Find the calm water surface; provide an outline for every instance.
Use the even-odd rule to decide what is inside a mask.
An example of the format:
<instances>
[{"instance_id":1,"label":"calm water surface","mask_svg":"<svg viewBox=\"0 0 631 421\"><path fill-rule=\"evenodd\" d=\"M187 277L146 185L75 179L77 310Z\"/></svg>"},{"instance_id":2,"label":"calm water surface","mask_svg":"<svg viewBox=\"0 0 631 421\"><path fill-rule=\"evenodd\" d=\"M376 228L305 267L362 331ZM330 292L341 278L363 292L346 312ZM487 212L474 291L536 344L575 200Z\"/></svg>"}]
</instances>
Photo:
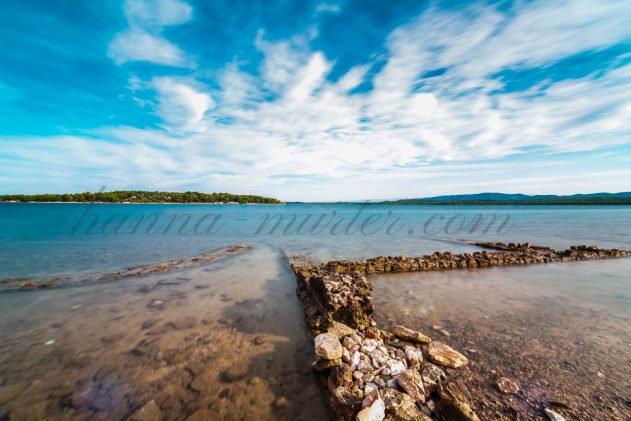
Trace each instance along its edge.
<instances>
[{"instance_id":1,"label":"calm water surface","mask_svg":"<svg viewBox=\"0 0 631 421\"><path fill-rule=\"evenodd\" d=\"M388 255L420 255L438 250L460 252L476 249L461 240L526 241L561 248L580 243L631 249L631 207L549 207L381 206L294 204L278 206L188 205L0 204L0 278L31 277L36 280L62 275L83 276L198 254L239 242L256 246L252 251L200 267L105 284L40 291L0 292L0 417L67 419L123 419L151 399L157 402L167 419L183 419L202 409L226 419L327 418L329 413L309 369L311 349L286 255L302 255L315 261ZM631 307L631 262L622 260L471 271L457 271L375 278L376 318L385 326L401 322L433 333L432 325L442 325L452 336L443 339L462 349L472 349L482 385L496 368L519 381L534 400L522 409L529 415L554 392L565 392L577 383L576 405L599 417L609 405L613 419L626 416L629 371L615 369L629 359ZM523 377L524 361L551 361L552 366L541 368L535 377ZM487 223L494 214L500 220L485 232L486 224L472 231L471 222L481 215ZM262 220L278 214L286 219L276 230L271 223L261 229ZM564 361L576 364L588 360L580 374L554 362ZM601 407L591 403L595 393L603 394ZM497 230L507 214L507 226Z\"/></svg>"}]
</instances>

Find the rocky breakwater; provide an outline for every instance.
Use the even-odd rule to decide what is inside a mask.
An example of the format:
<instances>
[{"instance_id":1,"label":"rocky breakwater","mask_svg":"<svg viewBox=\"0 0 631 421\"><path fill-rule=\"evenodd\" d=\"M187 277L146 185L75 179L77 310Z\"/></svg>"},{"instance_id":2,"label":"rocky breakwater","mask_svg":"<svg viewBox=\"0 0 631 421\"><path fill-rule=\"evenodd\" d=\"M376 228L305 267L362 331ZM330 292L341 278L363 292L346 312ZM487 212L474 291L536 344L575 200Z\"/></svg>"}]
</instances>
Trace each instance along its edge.
<instances>
[{"instance_id":1,"label":"rocky breakwater","mask_svg":"<svg viewBox=\"0 0 631 421\"><path fill-rule=\"evenodd\" d=\"M431 255L416 257L399 256L395 257L384 256L358 261L332 261L320 266L315 270L326 272L351 273L355 272L368 273L430 271L435 270L458 269L471 269L495 266L522 265L540 263L567 262L614 258L631 256L631 251L615 249L602 249L593 245L583 245L573 246L566 250L555 250L549 247L531 245L527 243L510 244L485 242L486 243L473 243L480 247L493 250L482 250L477 252L456 254L449 252L436 252Z\"/></svg>"},{"instance_id":2,"label":"rocky breakwater","mask_svg":"<svg viewBox=\"0 0 631 421\"><path fill-rule=\"evenodd\" d=\"M298 293L304 302L308 325L317 334L314 339L315 359L312 366L330 395L330 405L340 420L426 420L437 419L474 421L478 419L468 402L466 386L457 376L468 364L468 359L457 351L442 343L434 341L422 333L403 326L395 326L388 332L377 328L373 319L372 286L362 272L343 273L306 265L293 267L299 281Z\"/></svg>"},{"instance_id":3,"label":"rocky breakwater","mask_svg":"<svg viewBox=\"0 0 631 421\"><path fill-rule=\"evenodd\" d=\"M587 245L575 246L563 251L528 244L478 243L478 246L495 250L459 254L439 252L421 257L380 257L359 261L334 261L320 265L291 263L298 281L297 293L302 300L308 325L315 334L313 368L330 394L331 407L340 420L420 420L475 421L479 420L472 407L466 383L469 361L466 357L446 344L431 339L422 333L403 326L394 326L388 331L378 328L373 318L372 285L365 276L372 273L481 268L492 266L587 260L631 256L631 252L613 249L609 250Z\"/></svg>"}]
</instances>

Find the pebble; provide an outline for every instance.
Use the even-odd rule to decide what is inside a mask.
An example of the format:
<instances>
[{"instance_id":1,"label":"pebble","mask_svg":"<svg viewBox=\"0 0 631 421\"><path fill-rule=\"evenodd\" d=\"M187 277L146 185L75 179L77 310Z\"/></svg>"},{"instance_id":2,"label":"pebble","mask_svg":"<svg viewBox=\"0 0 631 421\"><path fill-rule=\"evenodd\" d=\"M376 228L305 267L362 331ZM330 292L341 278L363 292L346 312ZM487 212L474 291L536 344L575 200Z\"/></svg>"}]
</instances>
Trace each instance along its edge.
<instances>
[{"instance_id":1,"label":"pebble","mask_svg":"<svg viewBox=\"0 0 631 421\"><path fill-rule=\"evenodd\" d=\"M402 389L416 401L421 402L425 402L425 390L424 390L422 378L418 371L413 369L409 369L397 376L396 382Z\"/></svg>"},{"instance_id":2,"label":"pebble","mask_svg":"<svg viewBox=\"0 0 631 421\"><path fill-rule=\"evenodd\" d=\"M545 408L544 411L548 417L551 421L565 421L564 417L563 417L559 414L551 409L547 408Z\"/></svg>"},{"instance_id":3,"label":"pebble","mask_svg":"<svg viewBox=\"0 0 631 421\"><path fill-rule=\"evenodd\" d=\"M55 340L47 340L49 341L45 342L45 345L49 346L54 344L55 342Z\"/></svg>"},{"instance_id":4,"label":"pebble","mask_svg":"<svg viewBox=\"0 0 631 421\"><path fill-rule=\"evenodd\" d=\"M403 326L398 325L394 327L392 331L395 336L402 339L420 343L427 344L431 342L430 338L420 332L413 330Z\"/></svg>"},{"instance_id":5,"label":"pebble","mask_svg":"<svg viewBox=\"0 0 631 421\"><path fill-rule=\"evenodd\" d=\"M517 384L513 381L512 380L505 377L501 377L499 378L498 378L496 383L499 390L504 393L516 394L520 390Z\"/></svg>"},{"instance_id":6,"label":"pebble","mask_svg":"<svg viewBox=\"0 0 631 421\"><path fill-rule=\"evenodd\" d=\"M436 364L448 367L455 368L466 366L469 362L467 358L452 348L440 342L431 342L428 351L430 360Z\"/></svg>"},{"instance_id":7,"label":"pebble","mask_svg":"<svg viewBox=\"0 0 631 421\"><path fill-rule=\"evenodd\" d=\"M273 404L276 409L281 409L287 407L289 404L289 400L284 396L280 396L275 399Z\"/></svg>"},{"instance_id":8,"label":"pebble","mask_svg":"<svg viewBox=\"0 0 631 421\"><path fill-rule=\"evenodd\" d=\"M263 344L267 341L266 340L263 336L258 335L260 336L256 336L252 341L253 344L258 346Z\"/></svg>"},{"instance_id":9,"label":"pebble","mask_svg":"<svg viewBox=\"0 0 631 421\"><path fill-rule=\"evenodd\" d=\"M357 414L357 421L382 421L385 417L385 403L381 398L377 398L370 406L363 409Z\"/></svg>"}]
</instances>

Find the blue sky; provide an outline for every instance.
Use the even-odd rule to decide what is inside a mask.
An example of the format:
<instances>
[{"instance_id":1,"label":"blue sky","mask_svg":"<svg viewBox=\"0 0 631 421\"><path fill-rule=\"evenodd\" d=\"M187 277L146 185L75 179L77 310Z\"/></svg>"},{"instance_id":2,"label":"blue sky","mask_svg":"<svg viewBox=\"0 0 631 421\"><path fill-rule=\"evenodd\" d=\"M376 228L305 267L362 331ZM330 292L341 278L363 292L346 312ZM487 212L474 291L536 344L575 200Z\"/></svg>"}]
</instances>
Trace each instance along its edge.
<instances>
[{"instance_id":1,"label":"blue sky","mask_svg":"<svg viewBox=\"0 0 631 421\"><path fill-rule=\"evenodd\" d=\"M263 194L290 200L353 200L411 197L491 191L534 193L565 193L631 190L631 2L610 0L470 2L460 1L208 1L156 0L98 1L6 0L0 22L0 193L24 193L94 191L105 185L109 189L192 190Z\"/></svg>"}]
</instances>

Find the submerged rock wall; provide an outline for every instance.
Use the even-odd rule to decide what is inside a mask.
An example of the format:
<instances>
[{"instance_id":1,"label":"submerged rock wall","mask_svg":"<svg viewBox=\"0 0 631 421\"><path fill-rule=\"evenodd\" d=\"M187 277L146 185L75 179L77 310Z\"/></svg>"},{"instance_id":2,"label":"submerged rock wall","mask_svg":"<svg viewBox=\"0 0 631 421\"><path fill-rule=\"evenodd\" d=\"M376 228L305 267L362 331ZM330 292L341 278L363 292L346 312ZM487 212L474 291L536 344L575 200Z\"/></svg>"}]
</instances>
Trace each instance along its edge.
<instances>
[{"instance_id":1,"label":"submerged rock wall","mask_svg":"<svg viewBox=\"0 0 631 421\"><path fill-rule=\"evenodd\" d=\"M330 394L330 405L340 420L454 420L474 421L479 420L470 403L463 373L469 363L467 357L443 343L435 341L422 333L403 326L394 326L391 332L379 329L373 319L372 285L367 278L368 273L403 272L454 269L470 269L497 266L590 260L631 256L631 252L617 249L603 249L590 245L575 246L563 251L528 244L476 243L481 247L494 250L457 254L447 252L417 257L380 257L358 261L334 261L319 265L291 263L298 282L297 292L303 303L308 326L317 334L314 340L316 358L312 367Z\"/></svg>"}]
</instances>

